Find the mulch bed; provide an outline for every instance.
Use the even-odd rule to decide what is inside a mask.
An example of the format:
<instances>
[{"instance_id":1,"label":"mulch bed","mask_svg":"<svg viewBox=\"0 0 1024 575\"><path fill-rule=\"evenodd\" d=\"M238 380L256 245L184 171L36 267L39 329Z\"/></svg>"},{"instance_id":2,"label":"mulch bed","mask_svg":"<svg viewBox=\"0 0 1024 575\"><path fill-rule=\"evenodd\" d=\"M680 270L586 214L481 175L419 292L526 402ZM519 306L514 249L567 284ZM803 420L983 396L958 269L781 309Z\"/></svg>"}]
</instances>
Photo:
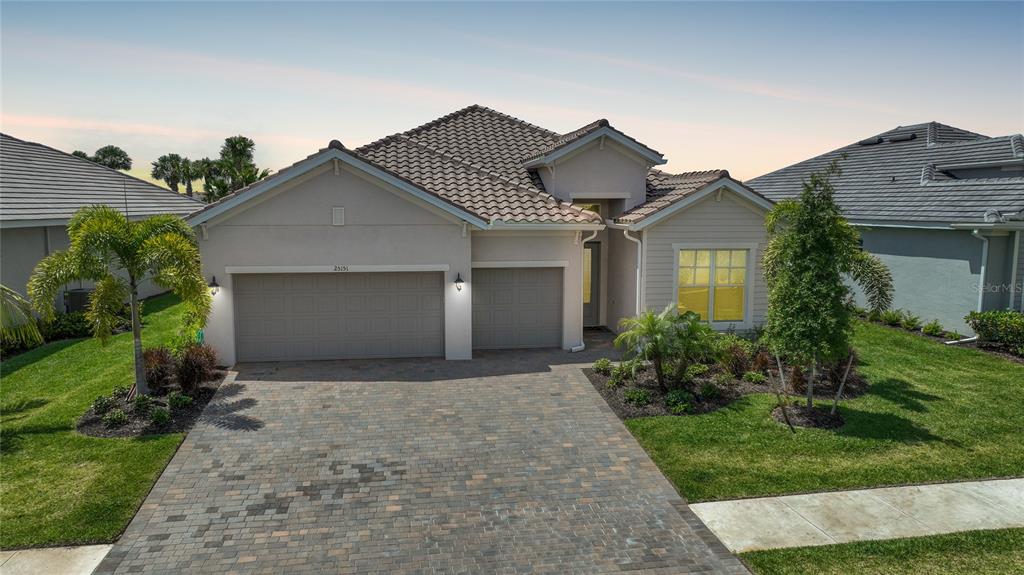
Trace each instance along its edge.
<instances>
[{"instance_id":1,"label":"mulch bed","mask_svg":"<svg viewBox=\"0 0 1024 575\"><path fill-rule=\"evenodd\" d=\"M95 413L92 407L79 419L76 428L79 433L92 437L111 438L137 437L146 435L187 432L192 428L216 393L227 372L218 371L215 379L201 384L192 395L193 402L185 408L168 409L166 393L162 396L153 395L154 408L159 407L169 410L171 417L170 422L162 426L153 424L148 414L135 415L130 401L119 397L112 409L122 409L129 418L126 424L109 428L102 420L102 415Z\"/></svg>"},{"instance_id":2,"label":"mulch bed","mask_svg":"<svg viewBox=\"0 0 1024 575\"><path fill-rule=\"evenodd\" d=\"M794 427L807 427L825 429L835 429L841 427L845 422L840 413L830 414L830 407L820 407L808 408L804 405L788 405L785 410L790 422ZM786 420L781 407L777 406L771 413L772 417L778 422L785 425Z\"/></svg>"},{"instance_id":3,"label":"mulch bed","mask_svg":"<svg viewBox=\"0 0 1024 575\"><path fill-rule=\"evenodd\" d=\"M695 394L691 410L684 414L672 414L665 405L665 395L660 392L652 370L646 369L638 373L636 382L614 387L608 387L610 377L596 372L591 368L583 368L583 373L620 419L655 416L698 415L712 412L725 406L746 395L758 393L776 394L777 389L771 380L761 383L753 383L739 379L731 379L728 384L714 386L718 393L711 397L699 397ZM788 409L793 426L801 426L833 428L842 425L842 418L838 416L829 416L827 408L825 414L829 417L823 418L814 413L795 416L798 405ZM855 398L867 392L870 384L856 371L856 362L850 373L843 391L842 399ZM819 380L814 387L814 398L821 400L833 400L839 383L828 380ZM650 393L651 403L641 407L626 401L625 391L638 388L643 389ZM802 398L806 396L806 389L802 382L796 382L787 374L784 396L791 398ZM708 376L688 387L689 392L700 388L703 381L710 381L714 374L714 369ZM777 370L772 370L773 376L777 378ZM843 364L837 377L841 377ZM836 417L840 423L835 425Z\"/></svg>"},{"instance_id":4,"label":"mulch bed","mask_svg":"<svg viewBox=\"0 0 1024 575\"><path fill-rule=\"evenodd\" d=\"M1015 363L1024 364L1024 357L1009 352L997 345L989 343L979 343L976 341L952 345L952 347L976 349L985 353L999 357ZM890 329L919 336L943 344L951 339L945 336L934 336L926 334L920 331L912 331L899 326L895 326L879 322L874 322L867 320L863 320L869 323Z\"/></svg>"}]
</instances>

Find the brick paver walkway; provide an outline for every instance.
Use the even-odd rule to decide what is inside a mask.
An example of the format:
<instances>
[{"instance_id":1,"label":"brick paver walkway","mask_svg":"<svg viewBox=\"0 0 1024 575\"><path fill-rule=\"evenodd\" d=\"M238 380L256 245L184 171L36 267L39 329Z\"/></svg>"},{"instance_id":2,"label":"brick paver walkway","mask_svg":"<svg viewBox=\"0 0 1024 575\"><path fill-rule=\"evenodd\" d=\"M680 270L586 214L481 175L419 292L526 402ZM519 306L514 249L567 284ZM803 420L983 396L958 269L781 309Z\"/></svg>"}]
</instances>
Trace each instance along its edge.
<instances>
[{"instance_id":1,"label":"brick paver walkway","mask_svg":"<svg viewBox=\"0 0 1024 575\"><path fill-rule=\"evenodd\" d=\"M201 423L192 431L127 530L96 573L614 573L747 573L742 565L693 514L577 368L550 363L592 360L555 351L489 353L468 363L431 360L350 361L243 365L224 385Z\"/></svg>"}]
</instances>

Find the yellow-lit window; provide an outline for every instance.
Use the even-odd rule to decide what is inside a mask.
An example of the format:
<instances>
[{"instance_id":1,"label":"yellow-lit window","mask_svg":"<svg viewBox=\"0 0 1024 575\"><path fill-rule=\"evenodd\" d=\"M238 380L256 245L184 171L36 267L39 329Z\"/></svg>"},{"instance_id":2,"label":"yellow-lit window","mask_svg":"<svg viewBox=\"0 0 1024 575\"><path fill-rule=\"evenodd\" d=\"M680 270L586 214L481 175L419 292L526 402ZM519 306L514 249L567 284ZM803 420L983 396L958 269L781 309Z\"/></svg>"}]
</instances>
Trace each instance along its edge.
<instances>
[{"instance_id":1,"label":"yellow-lit window","mask_svg":"<svg viewBox=\"0 0 1024 575\"><path fill-rule=\"evenodd\" d=\"M702 320L718 322L737 322L745 320L746 283L748 250L740 249L684 249L679 251L678 308L680 312L691 311L698 313Z\"/></svg>"}]
</instances>

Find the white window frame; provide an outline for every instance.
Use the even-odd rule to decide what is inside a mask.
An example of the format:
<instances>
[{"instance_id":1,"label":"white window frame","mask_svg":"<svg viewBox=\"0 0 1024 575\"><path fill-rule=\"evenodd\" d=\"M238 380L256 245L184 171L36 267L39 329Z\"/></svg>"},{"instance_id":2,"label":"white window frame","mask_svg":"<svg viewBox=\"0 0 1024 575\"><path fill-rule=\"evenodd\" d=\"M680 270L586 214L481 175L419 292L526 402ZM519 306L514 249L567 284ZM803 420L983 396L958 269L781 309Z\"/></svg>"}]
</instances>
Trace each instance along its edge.
<instances>
[{"instance_id":1,"label":"white window frame","mask_svg":"<svg viewBox=\"0 0 1024 575\"><path fill-rule=\"evenodd\" d=\"M746 276L745 291L744 317L742 321L711 321L714 313L714 273L715 269L713 252L709 280L709 325L715 330L726 330L730 328L741 330L753 329L753 297L757 280L753 271L756 267L754 261L758 253L758 243L696 243L672 243L673 278L672 301L674 308L678 310L680 261L679 256L680 250L747 250L745 278Z\"/></svg>"}]
</instances>

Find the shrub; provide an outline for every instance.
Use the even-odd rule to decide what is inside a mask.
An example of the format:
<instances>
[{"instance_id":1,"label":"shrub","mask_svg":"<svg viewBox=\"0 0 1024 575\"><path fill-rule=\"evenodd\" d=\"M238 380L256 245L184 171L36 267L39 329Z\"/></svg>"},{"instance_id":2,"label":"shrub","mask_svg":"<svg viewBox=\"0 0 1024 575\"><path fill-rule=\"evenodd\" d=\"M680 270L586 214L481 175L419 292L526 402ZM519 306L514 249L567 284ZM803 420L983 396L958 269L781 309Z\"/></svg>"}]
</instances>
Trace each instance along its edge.
<instances>
[{"instance_id":1,"label":"shrub","mask_svg":"<svg viewBox=\"0 0 1024 575\"><path fill-rule=\"evenodd\" d=\"M92 405L93 410L96 414L101 415L105 414L111 410L115 404L114 398L110 396L104 396L100 395L95 399Z\"/></svg>"},{"instance_id":2,"label":"shrub","mask_svg":"<svg viewBox=\"0 0 1024 575\"><path fill-rule=\"evenodd\" d=\"M917 331L921 329L922 323L920 317L907 312L904 315L900 323L903 328L912 331Z\"/></svg>"},{"instance_id":3,"label":"shrub","mask_svg":"<svg viewBox=\"0 0 1024 575\"><path fill-rule=\"evenodd\" d=\"M665 404L671 414L680 415L691 411L693 407L693 395L685 390L677 389L668 393L665 398Z\"/></svg>"},{"instance_id":4,"label":"shrub","mask_svg":"<svg viewBox=\"0 0 1024 575\"><path fill-rule=\"evenodd\" d=\"M995 310L983 312L971 312L964 318L977 335L980 341L1024 356L1024 313L1007 310Z\"/></svg>"},{"instance_id":5,"label":"shrub","mask_svg":"<svg viewBox=\"0 0 1024 575\"><path fill-rule=\"evenodd\" d=\"M127 398L131 391L131 386L118 386L113 389L111 397L121 399Z\"/></svg>"},{"instance_id":6,"label":"shrub","mask_svg":"<svg viewBox=\"0 0 1024 575\"><path fill-rule=\"evenodd\" d=\"M166 388L171 382L175 372L175 361L173 355L166 347L161 346L144 350L143 355L143 359L146 381L152 391L157 391Z\"/></svg>"},{"instance_id":7,"label":"shrub","mask_svg":"<svg viewBox=\"0 0 1024 575\"><path fill-rule=\"evenodd\" d=\"M767 381L767 377L763 373L756 371L749 371L743 374L742 379L747 382L754 384L763 384Z\"/></svg>"},{"instance_id":8,"label":"shrub","mask_svg":"<svg viewBox=\"0 0 1024 575\"><path fill-rule=\"evenodd\" d=\"M606 358L600 358L594 362L593 367L594 372L603 375L610 375L612 368L612 363L610 359Z\"/></svg>"},{"instance_id":9,"label":"shrub","mask_svg":"<svg viewBox=\"0 0 1024 575\"><path fill-rule=\"evenodd\" d=\"M922 332L927 335L935 337L941 337L944 332L943 328L937 320L933 320L929 322L922 327Z\"/></svg>"},{"instance_id":10,"label":"shrub","mask_svg":"<svg viewBox=\"0 0 1024 575\"><path fill-rule=\"evenodd\" d=\"M186 347L181 350L177 365L177 374L178 382L184 392L191 393L199 384L212 378L216 363L216 355L212 348L205 344L195 344Z\"/></svg>"},{"instance_id":11,"label":"shrub","mask_svg":"<svg viewBox=\"0 0 1024 575\"><path fill-rule=\"evenodd\" d=\"M167 397L167 401L170 408L176 410L185 408L189 406L193 403L193 398L178 391L171 391Z\"/></svg>"},{"instance_id":12,"label":"shrub","mask_svg":"<svg viewBox=\"0 0 1024 575\"><path fill-rule=\"evenodd\" d=\"M122 409L118 408L110 411L102 417L102 421L106 427L116 427L124 425L128 422L128 416Z\"/></svg>"},{"instance_id":13,"label":"shrub","mask_svg":"<svg viewBox=\"0 0 1024 575\"><path fill-rule=\"evenodd\" d=\"M892 309L881 312L880 317L880 321L885 324L891 326L899 326L903 319L904 314L902 310L896 309Z\"/></svg>"},{"instance_id":14,"label":"shrub","mask_svg":"<svg viewBox=\"0 0 1024 575\"><path fill-rule=\"evenodd\" d=\"M611 379L614 383L613 387L635 380L636 373L640 370L642 364L638 358L626 361L621 361L618 365L611 369L610 375Z\"/></svg>"},{"instance_id":15,"label":"shrub","mask_svg":"<svg viewBox=\"0 0 1024 575\"><path fill-rule=\"evenodd\" d=\"M624 401L637 407L642 407L650 404L651 400L650 394L646 389L632 388L634 389L629 389L624 392Z\"/></svg>"},{"instance_id":16,"label":"shrub","mask_svg":"<svg viewBox=\"0 0 1024 575\"><path fill-rule=\"evenodd\" d=\"M752 363L751 370L762 373L766 372L769 367L772 363L772 358L770 354L767 350L760 350L756 355Z\"/></svg>"},{"instance_id":17,"label":"shrub","mask_svg":"<svg viewBox=\"0 0 1024 575\"><path fill-rule=\"evenodd\" d=\"M86 338L92 336L92 329L84 312L73 312L69 313L56 313L51 321L41 322L40 329L43 336L46 341L52 341L66 339Z\"/></svg>"},{"instance_id":18,"label":"shrub","mask_svg":"<svg viewBox=\"0 0 1024 575\"><path fill-rule=\"evenodd\" d=\"M958 332L954 330L945 332L945 337L950 340L958 340L963 339L963 335Z\"/></svg>"},{"instance_id":19,"label":"shrub","mask_svg":"<svg viewBox=\"0 0 1024 575\"><path fill-rule=\"evenodd\" d=\"M709 365L697 363L687 366L682 377L684 383L690 383L707 374L710 369Z\"/></svg>"},{"instance_id":20,"label":"shrub","mask_svg":"<svg viewBox=\"0 0 1024 575\"><path fill-rule=\"evenodd\" d=\"M150 414L154 407L154 401L151 396L139 394L134 397L132 404L132 410L134 414L145 415Z\"/></svg>"},{"instance_id":21,"label":"shrub","mask_svg":"<svg viewBox=\"0 0 1024 575\"><path fill-rule=\"evenodd\" d=\"M162 427L170 423L171 419L169 411L163 408L154 408L150 414L150 420L155 426Z\"/></svg>"},{"instance_id":22,"label":"shrub","mask_svg":"<svg viewBox=\"0 0 1024 575\"><path fill-rule=\"evenodd\" d=\"M743 374L751 369L754 353L754 346L751 342L733 334L727 334L721 336L718 343L719 362L725 369L736 377L742 377Z\"/></svg>"},{"instance_id":23,"label":"shrub","mask_svg":"<svg viewBox=\"0 0 1024 575\"><path fill-rule=\"evenodd\" d=\"M712 400L718 398L721 394L721 390L718 382L721 381L720 377L716 377L716 382L709 381L702 383L700 390L700 396L705 400Z\"/></svg>"}]
</instances>

